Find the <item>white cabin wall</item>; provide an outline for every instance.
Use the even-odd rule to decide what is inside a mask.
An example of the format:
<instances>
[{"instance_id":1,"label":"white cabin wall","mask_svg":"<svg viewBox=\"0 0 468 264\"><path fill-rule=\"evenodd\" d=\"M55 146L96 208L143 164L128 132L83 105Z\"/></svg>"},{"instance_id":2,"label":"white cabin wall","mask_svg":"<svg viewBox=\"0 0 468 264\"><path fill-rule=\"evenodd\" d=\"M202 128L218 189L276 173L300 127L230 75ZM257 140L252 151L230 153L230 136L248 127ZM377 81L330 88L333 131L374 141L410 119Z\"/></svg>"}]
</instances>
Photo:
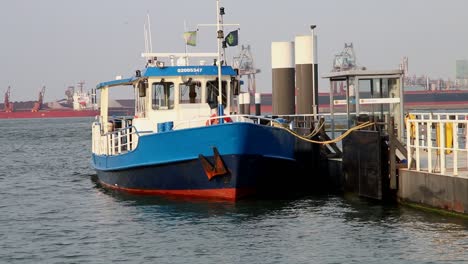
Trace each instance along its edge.
<instances>
[{"instance_id":1,"label":"white cabin wall","mask_svg":"<svg viewBox=\"0 0 468 264\"><path fill-rule=\"evenodd\" d=\"M100 93L101 97L100 104L100 115L102 118L102 122L104 125L104 132L108 132L107 128L108 116L108 108L109 102L108 104L109 96L109 87L106 86L106 87L101 88L101 92Z\"/></svg>"}]
</instances>

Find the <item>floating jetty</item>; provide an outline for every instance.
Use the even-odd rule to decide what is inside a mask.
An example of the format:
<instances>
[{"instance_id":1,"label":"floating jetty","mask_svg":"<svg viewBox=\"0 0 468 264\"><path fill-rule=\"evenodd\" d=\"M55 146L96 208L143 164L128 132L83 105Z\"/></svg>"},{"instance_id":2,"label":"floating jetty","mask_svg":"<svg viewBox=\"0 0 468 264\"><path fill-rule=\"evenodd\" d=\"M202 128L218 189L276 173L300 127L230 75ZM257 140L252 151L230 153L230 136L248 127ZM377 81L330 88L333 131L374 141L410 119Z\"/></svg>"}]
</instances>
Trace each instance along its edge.
<instances>
[{"instance_id":1,"label":"floating jetty","mask_svg":"<svg viewBox=\"0 0 468 264\"><path fill-rule=\"evenodd\" d=\"M415 112L408 114L406 125L406 144L409 161L407 167L399 169L399 188L398 197L404 202L412 202L461 213L468 213L468 158L467 137L468 113L419 113Z\"/></svg>"},{"instance_id":2,"label":"floating jetty","mask_svg":"<svg viewBox=\"0 0 468 264\"><path fill-rule=\"evenodd\" d=\"M373 122L372 126L350 132L340 143L331 148L327 144L328 154L328 176L338 182L342 191L355 193L360 196L376 200L415 204L464 214L468 214L468 160L467 137L468 113L403 112L402 81L403 72L399 70L380 71L362 70L350 70L352 71L334 72L322 76L329 79L332 87L334 82L344 82L346 88L346 99L334 100L332 92L330 96L330 113L318 115L328 118L328 126L325 132L333 138L364 122Z\"/></svg>"}]
</instances>

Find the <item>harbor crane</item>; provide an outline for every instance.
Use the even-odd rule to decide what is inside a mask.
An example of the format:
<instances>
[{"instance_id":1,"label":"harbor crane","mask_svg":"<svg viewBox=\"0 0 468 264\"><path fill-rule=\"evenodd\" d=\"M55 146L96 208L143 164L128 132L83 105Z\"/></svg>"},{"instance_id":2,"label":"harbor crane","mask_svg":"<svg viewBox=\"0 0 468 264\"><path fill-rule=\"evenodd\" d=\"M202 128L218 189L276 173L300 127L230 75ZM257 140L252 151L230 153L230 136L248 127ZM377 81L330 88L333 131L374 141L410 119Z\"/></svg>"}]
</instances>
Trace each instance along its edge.
<instances>
[{"instance_id":1,"label":"harbor crane","mask_svg":"<svg viewBox=\"0 0 468 264\"><path fill-rule=\"evenodd\" d=\"M65 92L65 93L67 100L68 103L72 103L73 101L73 96L75 91L75 87L73 86L68 86Z\"/></svg>"},{"instance_id":2,"label":"harbor crane","mask_svg":"<svg viewBox=\"0 0 468 264\"><path fill-rule=\"evenodd\" d=\"M37 112L42 109L41 108L43 103L43 100L45 92L45 86L44 85L39 93L38 100L38 101L35 102L33 108L32 107L31 112Z\"/></svg>"},{"instance_id":3,"label":"harbor crane","mask_svg":"<svg viewBox=\"0 0 468 264\"><path fill-rule=\"evenodd\" d=\"M344 44L344 49L339 53L334 56L333 64L332 68L332 72L337 72L353 70L365 70L367 67L358 66L356 60L356 56L352 42ZM336 94L344 94L345 90L345 82L334 82L332 88L332 92Z\"/></svg>"},{"instance_id":4,"label":"harbor crane","mask_svg":"<svg viewBox=\"0 0 468 264\"><path fill-rule=\"evenodd\" d=\"M253 57L251 52L250 45L245 46L241 45L241 50L238 56L233 57L233 67L238 69L240 78L246 75L247 79L247 85L248 91L252 97L256 92L256 86L255 75L261 71L255 68L254 61Z\"/></svg>"},{"instance_id":5,"label":"harbor crane","mask_svg":"<svg viewBox=\"0 0 468 264\"><path fill-rule=\"evenodd\" d=\"M356 55L354 49L352 41L351 43L345 43L345 47L344 47L343 51L335 55L333 63L333 67L332 72L335 72L351 70L365 70L365 67L361 67L357 65L356 59Z\"/></svg>"},{"instance_id":6,"label":"harbor crane","mask_svg":"<svg viewBox=\"0 0 468 264\"><path fill-rule=\"evenodd\" d=\"M6 92L5 91L4 100L4 111L7 112L13 112L13 104L14 103L10 102L10 86L8 86L8 88Z\"/></svg>"}]
</instances>

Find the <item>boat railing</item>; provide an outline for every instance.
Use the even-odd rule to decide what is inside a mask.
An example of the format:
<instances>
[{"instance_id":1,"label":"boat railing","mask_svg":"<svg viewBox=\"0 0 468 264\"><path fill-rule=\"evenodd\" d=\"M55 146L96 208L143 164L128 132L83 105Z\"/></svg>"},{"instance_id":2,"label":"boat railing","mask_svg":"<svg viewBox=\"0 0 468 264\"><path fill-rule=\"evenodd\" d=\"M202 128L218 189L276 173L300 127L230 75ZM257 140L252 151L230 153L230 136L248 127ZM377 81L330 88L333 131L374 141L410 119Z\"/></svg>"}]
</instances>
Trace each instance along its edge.
<instances>
[{"instance_id":1,"label":"boat railing","mask_svg":"<svg viewBox=\"0 0 468 264\"><path fill-rule=\"evenodd\" d=\"M408 162L407 166L409 170L424 171L430 173L438 173L445 175L458 176L461 171L467 171L468 167L467 128L468 122L465 118L466 114L462 113L441 113L437 114L425 113L409 113L406 118L406 144L408 156Z\"/></svg>"},{"instance_id":2,"label":"boat railing","mask_svg":"<svg viewBox=\"0 0 468 264\"><path fill-rule=\"evenodd\" d=\"M148 133L152 133L152 131L138 131L134 126L130 126L118 129L114 131L110 131L106 133L102 133L101 123L95 122L93 125L93 140L92 149L93 153L100 155L118 155L126 153L133 150L137 148L138 144L139 138L142 134Z\"/></svg>"},{"instance_id":3,"label":"boat railing","mask_svg":"<svg viewBox=\"0 0 468 264\"><path fill-rule=\"evenodd\" d=\"M188 128L199 127L201 123L207 125L214 124L236 122L242 122L258 124L272 126L276 126L280 125L292 129L303 128L312 129L318 124L319 120L316 115L269 115L261 116L257 115L241 114L237 114L233 115L216 116L179 121L174 127L174 129Z\"/></svg>"},{"instance_id":4,"label":"boat railing","mask_svg":"<svg viewBox=\"0 0 468 264\"><path fill-rule=\"evenodd\" d=\"M318 122L312 115L286 115L264 116L237 114L238 115L215 116L204 118L194 119L178 122L174 129L188 128L195 127L199 127L201 123L210 124L217 124L221 118L225 122L244 122L272 126L277 126L286 127L293 130L300 128L312 129ZM105 132L102 122L97 121L93 123L92 148L93 153L100 155L119 155L133 150L137 147L139 136L143 134L154 133L154 131L139 131L133 126L128 126L117 129L107 129L111 131Z\"/></svg>"},{"instance_id":5,"label":"boat railing","mask_svg":"<svg viewBox=\"0 0 468 264\"><path fill-rule=\"evenodd\" d=\"M312 129L316 127L316 126L319 122L321 117L317 115L309 114L295 114L293 115L276 115L266 116L270 118L274 121L270 124L273 125L277 125L273 122L287 122L285 123L289 124L289 128L295 130L300 128L307 129Z\"/></svg>"}]
</instances>

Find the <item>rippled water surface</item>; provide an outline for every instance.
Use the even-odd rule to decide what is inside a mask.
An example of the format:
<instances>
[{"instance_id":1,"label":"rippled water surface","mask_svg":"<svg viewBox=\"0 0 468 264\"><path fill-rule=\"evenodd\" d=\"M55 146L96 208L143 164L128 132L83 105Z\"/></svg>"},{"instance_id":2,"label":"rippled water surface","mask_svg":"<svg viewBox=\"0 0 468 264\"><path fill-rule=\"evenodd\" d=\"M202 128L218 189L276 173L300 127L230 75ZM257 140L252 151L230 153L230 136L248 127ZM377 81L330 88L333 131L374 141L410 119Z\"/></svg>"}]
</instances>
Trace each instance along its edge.
<instances>
[{"instance_id":1,"label":"rippled water surface","mask_svg":"<svg viewBox=\"0 0 468 264\"><path fill-rule=\"evenodd\" d=\"M94 173L90 165L90 130L92 118L71 119L17 120L0 120L1 135L0 140L0 263L262 263L468 263L468 220L394 205L381 205L353 197L330 196L313 196L290 200L270 200L242 201L234 204L226 202L178 200L150 197L131 196L103 190L90 179Z\"/></svg>"}]
</instances>

